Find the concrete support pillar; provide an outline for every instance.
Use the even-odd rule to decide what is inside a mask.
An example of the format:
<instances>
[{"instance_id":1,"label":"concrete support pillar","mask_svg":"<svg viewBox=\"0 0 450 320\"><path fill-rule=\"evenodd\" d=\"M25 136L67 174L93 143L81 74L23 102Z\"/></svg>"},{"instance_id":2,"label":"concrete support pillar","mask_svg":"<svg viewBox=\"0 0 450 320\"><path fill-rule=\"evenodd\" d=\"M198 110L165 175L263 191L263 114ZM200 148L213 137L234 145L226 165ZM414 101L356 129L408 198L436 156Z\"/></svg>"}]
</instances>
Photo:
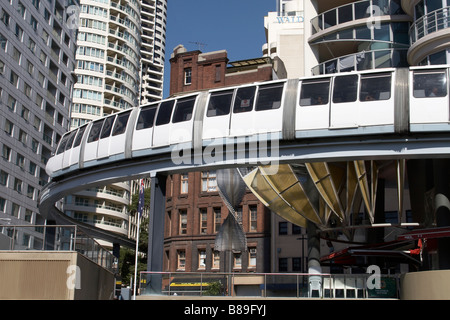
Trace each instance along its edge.
<instances>
[{"instance_id":1,"label":"concrete support pillar","mask_svg":"<svg viewBox=\"0 0 450 320\"><path fill-rule=\"evenodd\" d=\"M322 276L313 274L321 274L322 271L320 263L320 239L319 235L317 231L317 227L313 222L308 221L307 226L308 260L308 272L310 275L308 280L309 286L309 296L313 297L318 295L318 297L322 297Z\"/></svg>"},{"instance_id":2,"label":"concrete support pillar","mask_svg":"<svg viewBox=\"0 0 450 320\"><path fill-rule=\"evenodd\" d=\"M433 161L434 167L435 197L434 201L435 205L435 214L437 227L445 227L450 226L450 189L449 184L450 164L448 159L436 159ZM450 238L440 238L438 241L438 253L439 269L450 269Z\"/></svg>"},{"instance_id":3,"label":"concrete support pillar","mask_svg":"<svg viewBox=\"0 0 450 320\"><path fill-rule=\"evenodd\" d=\"M148 242L147 271L159 272L163 272L163 257L164 235L165 204L166 180L166 176L157 173L155 176L151 178L151 193L149 219L148 234ZM160 294L162 287L162 275L156 274L158 275L151 275L147 280L146 294Z\"/></svg>"}]
</instances>

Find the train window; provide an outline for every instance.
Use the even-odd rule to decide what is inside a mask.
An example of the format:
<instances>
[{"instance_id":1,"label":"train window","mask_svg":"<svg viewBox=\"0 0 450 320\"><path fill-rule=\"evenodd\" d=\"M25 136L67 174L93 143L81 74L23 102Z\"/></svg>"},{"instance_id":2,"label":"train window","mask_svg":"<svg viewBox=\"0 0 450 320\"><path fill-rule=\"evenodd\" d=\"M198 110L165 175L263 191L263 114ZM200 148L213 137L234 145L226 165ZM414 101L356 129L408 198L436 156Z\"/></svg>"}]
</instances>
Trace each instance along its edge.
<instances>
[{"instance_id":1,"label":"train window","mask_svg":"<svg viewBox=\"0 0 450 320\"><path fill-rule=\"evenodd\" d=\"M56 154L60 154L60 153L64 152L65 148L66 145L70 135L71 134L74 132L65 134L61 140L61 141L57 150Z\"/></svg>"},{"instance_id":2,"label":"train window","mask_svg":"<svg viewBox=\"0 0 450 320\"><path fill-rule=\"evenodd\" d=\"M391 74L385 74L369 75L363 75L361 78L361 86L359 99L362 101L387 100L391 98Z\"/></svg>"},{"instance_id":3,"label":"train window","mask_svg":"<svg viewBox=\"0 0 450 320\"><path fill-rule=\"evenodd\" d=\"M99 139L100 133L104 120L103 118L102 120L96 121L93 123L88 137L88 143L96 141Z\"/></svg>"},{"instance_id":4,"label":"train window","mask_svg":"<svg viewBox=\"0 0 450 320\"><path fill-rule=\"evenodd\" d=\"M281 84L260 86L258 92L255 109L257 111L276 109L280 108L281 104L281 100L284 86L284 83L279 83Z\"/></svg>"},{"instance_id":5,"label":"train window","mask_svg":"<svg viewBox=\"0 0 450 320\"><path fill-rule=\"evenodd\" d=\"M141 109L138 119L136 127L136 130L146 129L154 127L153 126L154 120L157 108L157 105L151 105L153 106L146 107Z\"/></svg>"},{"instance_id":6,"label":"train window","mask_svg":"<svg viewBox=\"0 0 450 320\"><path fill-rule=\"evenodd\" d=\"M447 80L445 72L434 72L432 73L415 73L414 75L413 94L415 98L440 97L445 97L447 94Z\"/></svg>"},{"instance_id":7,"label":"train window","mask_svg":"<svg viewBox=\"0 0 450 320\"><path fill-rule=\"evenodd\" d=\"M67 141L66 148L65 146L65 151L68 150L70 150L72 147L72 145L74 141L76 136L77 130L74 130L71 134L68 140Z\"/></svg>"},{"instance_id":8,"label":"train window","mask_svg":"<svg viewBox=\"0 0 450 320\"><path fill-rule=\"evenodd\" d=\"M102 139L106 138L110 136L114 121L116 117L117 116L111 116L106 118L100 134L100 139Z\"/></svg>"},{"instance_id":9,"label":"train window","mask_svg":"<svg viewBox=\"0 0 450 320\"><path fill-rule=\"evenodd\" d=\"M128 121L131 111L130 111L119 114L118 113L117 119L114 125L113 131L112 132L112 136L114 136L122 134L125 132Z\"/></svg>"},{"instance_id":10,"label":"train window","mask_svg":"<svg viewBox=\"0 0 450 320\"><path fill-rule=\"evenodd\" d=\"M170 122L172 112L175 100L170 100L172 101L166 101L162 102L159 108L159 109L155 125L157 126L167 124Z\"/></svg>"},{"instance_id":11,"label":"train window","mask_svg":"<svg viewBox=\"0 0 450 320\"><path fill-rule=\"evenodd\" d=\"M237 91L234 104L233 111L235 113L239 113L251 111L253 108L253 104L255 95L256 87L254 86L250 86L252 87L248 87L238 88Z\"/></svg>"},{"instance_id":12,"label":"train window","mask_svg":"<svg viewBox=\"0 0 450 320\"><path fill-rule=\"evenodd\" d=\"M196 100L195 97L187 99L179 100L178 99L176 106L172 122L175 123L187 121L191 120L193 112L194 105Z\"/></svg>"},{"instance_id":13,"label":"train window","mask_svg":"<svg viewBox=\"0 0 450 320\"><path fill-rule=\"evenodd\" d=\"M211 93L208 106L207 113L207 117L211 117L224 115L228 115L230 113L231 101L232 103L233 90L227 90L229 91L224 91Z\"/></svg>"},{"instance_id":14,"label":"train window","mask_svg":"<svg viewBox=\"0 0 450 320\"><path fill-rule=\"evenodd\" d=\"M352 102L356 101L357 97L358 75L349 75L347 76L340 76L336 77L334 82L333 99L333 103L343 103Z\"/></svg>"},{"instance_id":15,"label":"train window","mask_svg":"<svg viewBox=\"0 0 450 320\"><path fill-rule=\"evenodd\" d=\"M302 81L301 87L300 102L300 106L323 105L328 103L329 99L329 95L330 79L326 78L327 79L309 80Z\"/></svg>"},{"instance_id":16,"label":"train window","mask_svg":"<svg viewBox=\"0 0 450 320\"><path fill-rule=\"evenodd\" d=\"M82 140L82 138L87 127L87 125L83 125L85 126L80 127L77 134L76 138L73 145L74 148L80 145Z\"/></svg>"}]
</instances>

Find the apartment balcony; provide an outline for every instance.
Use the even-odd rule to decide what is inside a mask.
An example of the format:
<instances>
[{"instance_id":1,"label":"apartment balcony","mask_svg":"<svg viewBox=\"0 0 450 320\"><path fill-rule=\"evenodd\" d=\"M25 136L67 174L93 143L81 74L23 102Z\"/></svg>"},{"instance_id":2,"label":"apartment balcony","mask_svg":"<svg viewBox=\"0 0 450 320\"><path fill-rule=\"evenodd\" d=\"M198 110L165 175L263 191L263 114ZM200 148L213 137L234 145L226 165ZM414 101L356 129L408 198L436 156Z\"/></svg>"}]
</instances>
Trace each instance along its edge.
<instances>
[{"instance_id":1,"label":"apartment balcony","mask_svg":"<svg viewBox=\"0 0 450 320\"><path fill-rule=\"evenodd\" d=\"M445 7L429 13L416 20L412 25L409 31L411 46L408 53L408 60L411 65L415 65L417 64L429 55L446 49L450 47L450 7Z\"/></svg>"},{"instance_id":2,"label":"apartment balcony","mask_svg":"<svg viewBox=\"0 0 450 320\"><path fill-rule=\"evenodd\" d=\"M356 2L350 3L335 7L322 13L311 20L313 36L318 33L322 33L327 29L338 27L339 28L347 28L354 24L368 23L375 22L373 19L372 14L377 17L377 22L394 19L390 16L405 15L399 0L392 0L388 1L384 0L365 0ZM332 4L336 4L334 0Z\"/></svg>"}]
</instances>

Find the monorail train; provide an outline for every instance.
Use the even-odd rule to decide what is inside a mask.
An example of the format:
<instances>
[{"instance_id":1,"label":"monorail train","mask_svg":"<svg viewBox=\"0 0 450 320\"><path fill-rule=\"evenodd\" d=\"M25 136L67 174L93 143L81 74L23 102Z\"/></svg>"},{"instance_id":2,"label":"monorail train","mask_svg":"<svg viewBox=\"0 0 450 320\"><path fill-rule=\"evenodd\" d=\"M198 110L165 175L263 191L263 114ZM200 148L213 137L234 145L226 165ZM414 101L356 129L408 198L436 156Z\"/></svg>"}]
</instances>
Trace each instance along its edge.
<instances>
[{"instance_id":1,"label":"monorail train","mask_svg":"<svg viewBox=\"0 0 450 320\"><path fill-rule=\"evenodd\" d=\"M55 178L74 170L119 160L170 152L174 147L193 148L219 141L224 144L233 143L235 137L247 137L269 133L281 140L291 140L309 138L375 134L424 132L449 130L449 65L436 66L381 69L307 77L298 79L276 80L210 90L170 98L103 117L66 133L61 139L54 156L49 159L46 168L48 176Z\"/></svg>"}]
</instances>

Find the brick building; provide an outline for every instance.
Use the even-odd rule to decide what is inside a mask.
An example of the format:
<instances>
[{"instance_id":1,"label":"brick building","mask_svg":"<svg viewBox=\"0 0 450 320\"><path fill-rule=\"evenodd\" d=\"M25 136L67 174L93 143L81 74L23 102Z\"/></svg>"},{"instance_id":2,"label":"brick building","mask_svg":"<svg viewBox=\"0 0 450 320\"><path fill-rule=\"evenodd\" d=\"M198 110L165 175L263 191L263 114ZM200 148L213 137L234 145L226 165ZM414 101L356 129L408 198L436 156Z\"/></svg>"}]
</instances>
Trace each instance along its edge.
<instances>
[{"instance_id":1,"label":"brick building","mask_svg":"<svg viewBox=\"0 0 450 320\"><path fill-rule=\"evenodd\" d=\"M214 171L207 172L192 172L171 175L167 177L164 253L164 271L207 272L215 271L229 272L230 260L229 253L214 251L214 244L217 231L229 213L217 190L216 175ZM188 51L182 46L177 46L170 60L171 64L170 94L174 95L188 92L272 79L272 67L270 58L261 58L229 63L226 50L207 53L199 51ZM231 258L232 272L270 272L271 212L248 190L237 210L239 223L241 222L247 237L247 251L241 252L233 252Z\"/></svg>"},{"instance_id":2,"label":"brick building","mask_svg":"<svg viewBox=\"0 0 450 320\"><path fill-rule=\"evenodd\" d=\"M171 65L170 74L170 95L190 92L195 91L229 86L261 81L272 80L273 65L270 58L267 57L230 62L227 57L227 52L224 50L206 53L199 51L187 51L181 44L175 48L170 60Z\"/></svg>"}]
</instances>

